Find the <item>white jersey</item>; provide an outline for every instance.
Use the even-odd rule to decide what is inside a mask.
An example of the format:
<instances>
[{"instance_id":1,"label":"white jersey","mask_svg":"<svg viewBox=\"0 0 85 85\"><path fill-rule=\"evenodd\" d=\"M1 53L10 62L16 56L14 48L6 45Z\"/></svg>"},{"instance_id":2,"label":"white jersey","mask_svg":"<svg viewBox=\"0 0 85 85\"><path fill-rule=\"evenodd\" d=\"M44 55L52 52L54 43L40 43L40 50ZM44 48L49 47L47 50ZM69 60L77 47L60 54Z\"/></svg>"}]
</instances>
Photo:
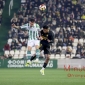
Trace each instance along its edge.
<instances>
[{"instance_id":1,"label":"white jersey","mask_svg":"<svg viewBox=\"0 0 85 85\"><path fill-rule=\"evenodd\" d=\"M29 38L28 40L37 40L38 35L39 37L39 32L40 28L38 24L35 23L33 27L29 27L31 26L27 23L28 24L25 24L21 26L20 25L21 29L26 28L24 29L28 30L28 34Z\"/></svg>"}]
</instances>

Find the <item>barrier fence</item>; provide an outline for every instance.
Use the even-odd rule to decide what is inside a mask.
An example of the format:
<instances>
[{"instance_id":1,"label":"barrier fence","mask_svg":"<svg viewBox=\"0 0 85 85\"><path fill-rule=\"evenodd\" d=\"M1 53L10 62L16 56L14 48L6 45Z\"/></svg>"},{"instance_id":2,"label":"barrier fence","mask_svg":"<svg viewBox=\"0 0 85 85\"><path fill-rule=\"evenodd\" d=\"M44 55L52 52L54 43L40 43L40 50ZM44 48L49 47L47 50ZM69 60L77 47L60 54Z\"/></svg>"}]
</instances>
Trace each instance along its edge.
<instances>
[{"instance_id":1,"label":"barrier fence","mask_svg":"<svg viewBox=\"0 0 85 85\"><path fill-rule=\"evenodd\" d=\"M68 67L73 68L85 68L85 59L58 59L57 65L58 63L58 68L70 68Z\"/></svg>"},{"instance_id":2,"label":"barrier fence","mask_svg":"<svg viewBox=\"0 0 85 85\"><path fill-rule=\"evenodd\" d=\"M13 0L11 0L9 4L9 17L11 14L11 10L13 7Z\"/></svg>"},{"instance_id":3,"label":"barrier fence","mask_svg":"<svg viewBox=\"0 0 85 85\"><path fill-rule=\"evenodd\" d=\"M25 68L25 63L26 65L27 60L11 60L3 59L5 60L0 60L0 68ZM33 63L28 67L31 68L38 68L43 66L44 60L40 60L40 62L38 63ZM57 60L50 60L47 66L47 68L57 68Z\"/></svg>"},{"instance_id":4,"label":"barrier fence","mask_svg":"<svg viewBox=\"0 0 85 85\"><path fill-rule=\"evenodd\" d=\"M47 68L61 68L65 69L76 68L81 68L85 70L85 59L60 59L56 60L50 60L48 64ZM25 67L25 65L27 61L26 59L21 59L23 60L17 59L19 60L15 59L10 60L12 59L2 59L4 60L0 60L0 68L39 68L43 66L44 60L40 60L40 62L38 63L32 63L29 67Z\"/></svg>"}]
</instances>

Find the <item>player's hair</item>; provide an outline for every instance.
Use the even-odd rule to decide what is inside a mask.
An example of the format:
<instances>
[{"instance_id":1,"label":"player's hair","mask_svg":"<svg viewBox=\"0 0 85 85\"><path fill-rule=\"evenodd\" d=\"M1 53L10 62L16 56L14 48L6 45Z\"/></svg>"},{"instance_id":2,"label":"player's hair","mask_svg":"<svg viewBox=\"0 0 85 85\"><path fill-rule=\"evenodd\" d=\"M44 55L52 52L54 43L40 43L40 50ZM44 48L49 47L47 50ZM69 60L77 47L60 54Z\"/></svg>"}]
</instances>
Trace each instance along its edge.
<instances>
[{"instance_id":1,"label":"player's hair","mask_svg":"<svg viewBox=\"0 0 85 85\"><path fill-rule=\"evenodd\" d=\"M36 19L32 18L31 17L30 22L35 22L35 20Z\"/></svg>"},{"instance_id":2,"label":"player's hair","mask_svg":"<svg viewBox=\"0 0 85 85\"><path fill-rule=\"evenodd\" d=\"M45 26L44 24L43 29L49 29L49 28L46 24Z\"/></svg>"}]
</instances>

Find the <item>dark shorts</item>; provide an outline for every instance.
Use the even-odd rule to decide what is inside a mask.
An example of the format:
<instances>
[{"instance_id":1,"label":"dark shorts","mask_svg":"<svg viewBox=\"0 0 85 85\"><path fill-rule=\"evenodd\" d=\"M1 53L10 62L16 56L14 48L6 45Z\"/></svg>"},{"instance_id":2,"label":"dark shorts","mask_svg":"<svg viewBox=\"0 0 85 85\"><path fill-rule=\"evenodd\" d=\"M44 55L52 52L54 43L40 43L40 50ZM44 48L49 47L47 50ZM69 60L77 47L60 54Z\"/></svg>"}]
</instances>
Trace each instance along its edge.
<instances>
[{"instance_id":1,"label":"dark shorts","mask_svg":"<svg viewBox=\"0 0 85 85\"><path fill-rule=\"evenodd\" d=\"M51 53L50 50L50 44L46 43L40 43L40 49L41 51L44 50L44 54L50 54Z\"/></svg>"}]
</instances>

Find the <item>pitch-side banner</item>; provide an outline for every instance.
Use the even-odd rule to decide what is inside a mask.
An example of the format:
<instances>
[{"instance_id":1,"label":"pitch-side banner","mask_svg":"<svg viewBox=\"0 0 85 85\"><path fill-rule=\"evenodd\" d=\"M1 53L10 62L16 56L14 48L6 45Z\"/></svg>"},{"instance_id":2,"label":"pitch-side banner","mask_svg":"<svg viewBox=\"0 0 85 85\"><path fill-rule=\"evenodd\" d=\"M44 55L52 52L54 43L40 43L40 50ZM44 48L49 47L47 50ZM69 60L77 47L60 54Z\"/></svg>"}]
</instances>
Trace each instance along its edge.
<instances>
[{"instance_id":1,"label":"pitch-side banner","mask_svg":"<svg viewBox=\"0 0 85 85\"><path fill-rule=\"evenodd\" d=\"M58 59L58 68L85 68L85 59Z\"/></svg>"},{"instance_id":2,"label":"pitch-side banner","mask_svg":"<svg viewBox=\"0 0 85 85\"><path fill-rule=\"evenodd\" d=\"M30 66L26 67L25 65L27 61L28 60L4 60L1 62L5 65L2 66L2 64L0 67L13 68L26 68L24 67L29 68L38 68L43 66L44 60L40 60L39 63L32 63ZM49 68L57 68L57 60L50 60L47 66Z\"/></svg>"}]
</instances>

